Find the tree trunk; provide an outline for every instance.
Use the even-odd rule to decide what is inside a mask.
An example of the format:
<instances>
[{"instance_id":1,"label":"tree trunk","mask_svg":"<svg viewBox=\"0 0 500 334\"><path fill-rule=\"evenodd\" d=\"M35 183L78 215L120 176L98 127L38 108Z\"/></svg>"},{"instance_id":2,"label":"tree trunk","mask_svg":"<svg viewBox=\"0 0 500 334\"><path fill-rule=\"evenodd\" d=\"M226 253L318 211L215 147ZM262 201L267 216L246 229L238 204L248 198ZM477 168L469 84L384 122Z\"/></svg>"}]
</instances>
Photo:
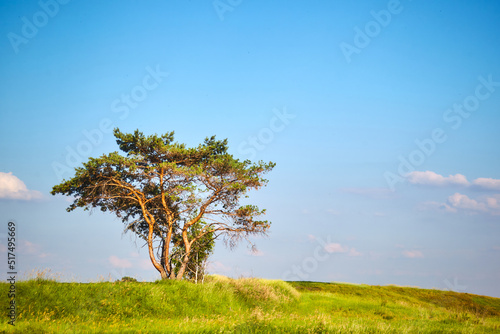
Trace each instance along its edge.
<instances>
[{"instance_id":1,"label":"tree trunk","mask_svg":"<svg viewBox=\"0 0 500 334\"><path fill-rule=\"evenodd\" d=\"M198 263L199 259L199 255L197 252L196 256L196 260L195 273L195 282L197 285L198 281L198 271L199 267Z\"/></svg>"},{"instance_id":2,"label":"tree trunk","mask_svg":"<svg viewBox=\"0 0 500 334\"><path fill-rule=\"evenodd\" d=\"M166 237L162 239L161 261L161 266L165 269L167 278L172 278L172 272L173 272L170 261L169 257L170 255L170 245L172 234L172 232L170 228L169 230ZM162 279L164 279L163 276Z\"/></svg>"},{"instance_id":3,"label":"tree trunk","mask_svg":"<svg viewBox=\"0 0 500 334\"><path fill-rule=\"evenodd\" d=\"M153 265L160 273L162 279L167 279L168 277L164 267L160 264L158 262L155 257L154 253L153 244L152 237L153 239L153 224L149 222L148 221L149 227L148 235L148 239L147 241L150 259Z\"/></svg>"},{"instance_id":4,"label":"tree trunk","mask_svg":"<svg viewBox=\"0 0 500 334\"><path fill-rule=\"evenodd\" d=\"M189 261L189 258L191 249L191 245L188 241L187 236L187 232L183 230L183 239L185 246L185 253L184 258L178 273L176 279L181 280L183 277L186 270L187 265Z\"/></svg>"},{"instance_id":5,"label":"tree trunk","mask_svg":"<svg viewBox=\"0 0 500 334\"><path fill-rule=\"evenodd\" d=\"M183 277L187 267L187 263L189 262L189 256L187 255L186 254L182 263L178 273L176 279L181 280L182 280Z\"/></svg>"},{"instance_id":6,"label":"tree trunk","mask_svg":"<svg viewBox=\"0 0 500 334\"><path fill-rule=\"evenodd\" d=\"M150 259L152 261L153 265L159 272L163 281L163 279L169 279L168 274L163 266L160 265L157 261L154 255L153 247L152 246L152 242L150 245L148 242L148 244Z\"/></svg>"}]
</instances>

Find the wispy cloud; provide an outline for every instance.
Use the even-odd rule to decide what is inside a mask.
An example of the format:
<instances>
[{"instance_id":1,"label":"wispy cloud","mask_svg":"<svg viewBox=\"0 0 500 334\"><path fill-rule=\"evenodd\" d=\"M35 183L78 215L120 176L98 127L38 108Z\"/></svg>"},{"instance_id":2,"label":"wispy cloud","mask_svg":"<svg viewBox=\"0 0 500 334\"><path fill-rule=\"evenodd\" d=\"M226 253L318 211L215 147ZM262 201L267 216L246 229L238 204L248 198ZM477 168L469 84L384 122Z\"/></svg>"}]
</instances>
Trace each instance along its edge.
<instances>
[{"instance_id":1,"label":"wispy cloud","mask_svg":"<svg viewBox=\"0 0 500 334\"><path fill-rule=\"evenodd\" d=\"M351 248L349 251L348 255L351 256L355 257L360 256L364 255L363 254L355 249L356 248Z\"/></svg>"},{"instance_id":2,"label":"wispy cloud","mask_svg":"<svg viewBox=\"0 0 500 334\"><path fill-rule=\"evenodd\" d=\"M132 263L127 259L123 259L118 257L114 255L111 255L108 259L108 260L112 267L117 268L130 268L132 267Z\"/></svg>"},{"instance_id":3,"label":"wispy cloud","mask_svg":"<svg viewBox=\"0 0 500 334\"><path fill-rule=\"evenodd\" d=\"M325 243L321 237L317 237L311 234L307 235L308 241L320 244L322 249L326 252L332 254L345 254L349 256L362 256L363 254L355 249L354 247L350 247L337 242L331 242L329 236L327 241ZM350 238L350 240L354 240L356 238Z\"/></svg>"},{"instance_id":4,"label":"wispy cloud","mask_svg":"<svg viewBox=\"0 0 500 334\"><path fill-rule=\"evenodd\" d=\"M407 177L408 181L412 184L428 185L433 186L446 186L451 185L468 186L469 183L465 176L461 174L451 175L445 177L434 172L430 171L415 171L408 174Z\"/></svg>"},{"instance_id":5,"label":"wispy cloud","mask_svg":"<svg viewBox=\"0 0 500 334\"><path fill-rule=\"evenodd\" d=\"M424 256L422 252L418 250L406 250L402 252L403 256L409 258L423 258Z\"/></svg>"},{"instance_id":6,"label":"wispy cloud","mask_svg":"<svg viewBox=\"0 0 500 334\"><path fill-rule=\"evenodd\" d=\"M355 249L347 246L342 245L339 243L328 243L322 248L328 253L339 253L346 254L349 256L362 256L363 254Z\"/></svg>"},{"instance_id":7,"label":"wispy cloud","mask_svg":"<svg viewBox=\"0 0 500 334\"><path fill-rule=\"evenodd\" d=\"M232 270L232 268L223 264L223 263L219 261L214 261L216 262L209 262L207 270L211 273L222 273L226 274L231 272Z\"/></svg>"},{"instance_id":8,"label":"wispy cloud","mask_svg":"<svg viewBox=\"0 0 500 334\"><path fill-rule=\"evenodd\" d=\"M488 178L478 178L473 181L473 185L483 189L490 190L495 190L500 191L500 180L496 179Z\"/></svg>"},{"instance_id":9,"label":"wispy cloud","mask_svg":"<svg viewBox=\"0 0 500 334\"><path fill-rule=\"evenodd\" d=\"M483 197L477 200L471 198L466 195L458 193L456 193L448 198L448 203L455 208L475 212L482 212L489 213L495 215L500 215L500 194L496 194L492 196Z\"/></svg>"},{"instance_id":10,"label":"wispy cloud","mask_svg":"<svg viewBox=\"0 0 500 334\"><path fill-rule=\"evenodd\" d=\"M52 255L52 254L43 251L43 249L42 245L26 240L18 240L17 247L18 250L21 255L25 256L34 257L38 259L43 259L48 257ZM3 252L4 248L0 246L0 250ZM6 252L7 248L5 248Z\"/></svg>"},{"instance_id":11,"label":"wispy cloud","mask_svg":"<svg viewBox=\"0 0 500 334\"><path fill-rule=\"evenodd\" d=\"M349 248L341 245L342 244L336 243L329 243L324 246L325 251L326 251L329 253L345 253L349 251Z\"/></svg>"},{"instance_id":12,"label":"wispy cloud","mask_svg":"<svg viewBox=\"0 0 500 334\"><path fill-rule=\"evenodd\" d=\"M458 192L448 197L447 202L425 202L420 205L420 208L424 210L435 210L456 213L462 212L469 213L484 213L494 215L500 215L500 194L496 194L492 196L483 197L478 199L473 199L466 195Z\"/></svg>"},{"instance_id":13,"label":"wispy cloud","mask_svg":"<svg viewBox=\"0 0 500 334\"><path fill-rule=\"evenodd\" d=\"M28 189L25 183L11 173L13 172L5 173L0 171L0 199L5 199L28 200L39 199L43 197L39 191L31 190Z\"/></svg>"},{"instance_id":14,"label":"wispy cloud","mask_svg":"<svg viewBox=\"0 0 500 334\"><path fill-rule=\"evenodd\" d=\"M486 211L487 207L485 203L479 202L475 200L470 198L466 195L458 193L455 193L448 198L448 202L452 205L450 206L460 209L479 211Z\"/></svg>"},{"instance_id":15,"label":"wispy cloud","mask_svg":"<svg viewBox=\"0 0 500 334\"><path fill-rule=\"evenodd\" d=\"M38 253L41 247L39 245L26 240L22 240L24 241L21 241L21 247L18 247L26 254L34 254Z\"/></svg>"},{"instance_id":16,"label":"wispy cloud","mask_svg":"<svg viewBox=\"0 0 500 334\"><path fill-rule=\"evenodd\" d=\"M431 210L447 212L453 212L453 213L457 212L457 209L453 207L446 203L444 203L433 201L428 201L421 203L417 208L423 211L427 210Z\"/></svg>"},{"instance_id":17,"label":"wispy cloud","mask_svg":"<svg viewBox=\"0 0 500 334\"><path fill-rule=\"evenodd\" d=\"M475 199L463 193L455 192L453 195L449 196L445 202L428 201L421 204L420 208L425 210L429 209L454 213L462 212L471 213L485 213L495 215L500 215L500 194L496 194ZM419 185L445 187L449 186L460 187L464 189L495 191L500 189L500 180L491 178L477 178L470 183L465 176L461 174L450 175L446 177L431 171L415 171L406 175L409 183Z\"/></svg>"},{"instance_id":18,"label":"wispy cloud","mask_svg":"<svg viewBox=\"0 0 500 334\"><path fill-rule=\"evenodd\" d=\"M313 235L311 234L310 233L307 237L309 241L315 241L316 239L317 238Z\"/></svg>"},{"instance_id":19,"label":"wispy cloud","mask_svg":"<svg viewBox=\"0 0 500 334\"><path fill-rule=\"evenodd\" d=\"M500 191L500 180L491 178L477 178L470 183L464 175L460 174L450 175L446 177L431 171L415 171L410 173L406 177L410 184L414 184L428 186L437 186L441 187L450 186L473 187L477 189L486 190Z\"/></svg>"}]
</instances>

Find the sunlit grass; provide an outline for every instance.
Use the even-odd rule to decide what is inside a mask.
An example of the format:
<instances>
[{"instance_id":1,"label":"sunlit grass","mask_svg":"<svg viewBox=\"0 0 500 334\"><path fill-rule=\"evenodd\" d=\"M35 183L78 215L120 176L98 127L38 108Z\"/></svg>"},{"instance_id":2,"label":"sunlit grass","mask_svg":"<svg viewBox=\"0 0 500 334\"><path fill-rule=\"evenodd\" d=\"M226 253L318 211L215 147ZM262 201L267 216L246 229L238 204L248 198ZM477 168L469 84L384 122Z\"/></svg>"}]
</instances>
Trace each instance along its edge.
<instances>
[{"instance_id":1,"label":"sunlit grass","mask_svg":"<svg viewBox=\"0 0 500 334\"><path fill-rule=\"evenodd\" d=\"M188 281L60 283L41 274L17 283L17 326L8 325L7 311L1 317L0 332L7 333L260 333L463 333L496 333L500 331L500 299L443 291L391 286L386 287L337 283L289 282L248 278L236 280L220 276L208 276L203 284L194 284ZM5 295L9 285L2 282L0 294ZM1 298L0 307L5 310L8 302L6 298Z\"/></svg>"}]
</instances>

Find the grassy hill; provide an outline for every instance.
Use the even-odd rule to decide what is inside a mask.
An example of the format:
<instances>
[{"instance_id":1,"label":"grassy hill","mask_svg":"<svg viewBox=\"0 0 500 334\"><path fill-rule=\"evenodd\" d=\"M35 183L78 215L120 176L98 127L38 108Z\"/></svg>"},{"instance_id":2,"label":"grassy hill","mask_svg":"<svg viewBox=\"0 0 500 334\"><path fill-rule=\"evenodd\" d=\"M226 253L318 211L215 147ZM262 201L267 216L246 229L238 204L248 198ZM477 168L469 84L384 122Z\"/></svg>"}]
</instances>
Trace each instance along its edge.
<instances>
[{"instance_id":1,"label":"grassy hill","mask_svg":"<svg viewBox=\"0 0 500 334\"><path fill-rule=\"evenodd\" d=\"M143 282L61 283L44 279L35 279L17 283L17 320L15 326L8 325L7 311L8 305L7 292L9 287L7 283L0 283L0 307L2 311L0 333L342 333L500 333L500 299L445 291L389 286L355 285L340 283L291 282L257 279L231 279L219 276L211 276L202 284L172 281Z\"/></svg>"}]
</instances>

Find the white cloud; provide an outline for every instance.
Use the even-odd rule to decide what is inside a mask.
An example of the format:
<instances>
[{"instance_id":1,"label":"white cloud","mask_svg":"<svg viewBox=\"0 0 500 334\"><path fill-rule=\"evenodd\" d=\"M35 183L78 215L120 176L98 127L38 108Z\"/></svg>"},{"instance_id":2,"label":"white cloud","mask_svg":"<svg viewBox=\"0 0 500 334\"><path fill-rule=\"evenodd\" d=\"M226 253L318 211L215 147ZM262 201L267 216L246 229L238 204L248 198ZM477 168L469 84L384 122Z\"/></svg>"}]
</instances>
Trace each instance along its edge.
<instances>
[{"instance_id":1,"label":"white cloud","mask_svg":"<svg viewBox=\"0 0 500 334\"><path fill-rule=\"evenodd\" d=\"M495 197L487 197L486 200L485 200L488 207L494 209L500 209L500 195L498 194L497 194L493 196Z\"/></svg>"},{"instance_id":2,"label":"white cloud","mask_svg":"<svg viewBox=\"0 0 500 334\"><path fill-rule=\"evenodd\" d=\"M114 255L113 255L109 257L108 260L113 267L118 268L130 268L132 267L132 263L128 260L126 259L122 259Z\"/></svg>"},{"instance_id":3,"label":"white cloud","mask_svg":"<svg viewBox=\"0 0 500 334\"><path fill-rule=\"evenodd\" d=\"M434 172L430 171L425 171L423 172L419 171L415 171L408 174L407 177L408 181L412 184L428 185L435 186L444 186L451 185L468 186L469 183L465 176L461 174L451 175L445 177Z\"/></svg>"},{"instance_id":4,"label":"white cloud","mask_svg":"<svg viewBox=\"0 0 500 334\"><path fill-rule=\"evenodd\" d=\"M325 251L326 251L329 253L345 253L349 251L349 247L345 247L338 243L329 243L324 246Z\"/></svg>"},{"instance_id":5,"label":"white cloud","mask_svg":"<svg viewBox=\"0 0 500 334\"><path fill-rule=\"evenodd\" d=\"M51 254L43 252L42 250L42 246L39 244L34 243L27 240L19 240L17 248L21 254L29 256L33 256L41 259L50 256Z\"/></svg>"},{"instance_id":6,"label":"white cloud","mask_svg":"<svg viewBox=\"0 0 500 334\"><path fill-rule=\"evenodd\" d=\"M431 171L415 171L410 173L406 176L410 184L414 184L432 186L459 186L468 187L472 186L484 190L500 190L500 180L491 178L477 178L470 183L464 175L460 174L450 175L446 177Z\"/></svg>"},{"instance_id":7,"label":"white cloud","mask_svg":"<svg viewBox=\"0 0 500 334\"><path fill-rule=\"evenodd\" d=\"M458 193L454 194L448 198L448 202L454 207L458 209L472 210L477 211L486 211L487 209L486 205L485 203L481 203L475 200L470 198L466 195Z\"/></svg>"},{"instance_id":8,"label":"white cloud","mask_svg":"<svg viewBox=\"0 0 500 334\"><path fill-rule=\"evenodd\" d=\"M500 215L500 194L496 194L478 199L471 198L467 195L456 192L456 193L448 197L447 201L444 203L430 201L422 203L420 206L421 209L432 209L442 211L455 213L461 211L465 211L469 213L487 213L495 215ZM466 177L460 174L452 175L445 177L434 172L430 171L421 172L415 171L407 175L408 180L411 184L415 184L433 186L461 186L465 188L488 190L500 190L500 180L489 178L477 178L471 182L467 181Z\"/></svg>"},{"instance_id":9,"label":"white cloud","mask_svg":"<svg viewBox=\"0 0 500 334\"><path fill-rule=\"evenodd\" d=\"M321 238L318 239L317 237L311 234L310 233L307 237L310 242L318 242L323 248L327 253L339 253L346 254L349 256L362 256L363 254L355 249L347 246L345 246L339 243L325 242L321 241ZM356 238L351 238L349 239L353 240Z\"/></svg>"},{"instance_id":10,"label":"white cloud","mask_svg":"<svg viewBox=\"0 0 500 334\"><path fill-rule=\"evenodd\" d=\"M38 245L26 240L22 240L24 241L21 241L21 247L20 247L25 254L33 254L38 253L41 247Z\"/></svg>"},{"instance_id":11,"label":"white cloud","mask_svg":"<svg viewBox=\"0 0 500 334\"><path fill-rule=\"evenodd\" d=\"M42 195L39 191L29 190L24 183L24 182L12 174L12 172L6 173L0 171L0 199L8 199L29 200L42 198Z\"/></svg>"},{"instance_id":12,"label":"white cloud","mask_svg":"<svg viewBox=\"0 0 500 334\"><path fill-rule=\"evenodd\" d=\"M500 215L500 194L496 194L478 199L473 199L466 195L458 192L450 196L449 196L446 203L434 202L425 202L420 205L420 209L428 209L448 212L455 213L459 212L478 213L486 213L494 215Z\"/></svg>"},{"instance_id":13,"label":"white cloud","mask_svg":"<svg viewBox=\"0 0 500 334\"><path fill-rule=\"evenodd\" d=\"M490 190L500 190L500 180L496 179L488 178L478 178L473 181L473 185L474 185L483 189Z\"/></svg>"},{"instance_id":14,"label":"white cloud","mask_svg":"<svg viewBox=\"0 0 500 334\"><path fill-rule=\"evenodd\" d=\"M403 251L403 255L408 258L423 258L424 256L422 252L417 250L405 250L407 251Z\"/></svg>"},{"instance_id":15,"label":"white cloud","mask_svg":"<svg viewBox=\"0 0 500 334\"><path fill-rule=\"evenodd\" d=\"M216 262L209 262L208 265L208 269L207 267L208 272L213 273L222 273L226 274L232 271L232 268L223 264L223 263L219 261L214 261Z\"/></svg>"},{"instance_id":16,"label":"white cloud","mask_svg":"<svg viewBox=\"0 0 500 334\"><path fill-rule=\"evenodd\" d=\"M355 248L351 248L349 251L348 255L351 256L355 257L364 255L362 253L357 251Z\"/></svg>"}]
</instances>

